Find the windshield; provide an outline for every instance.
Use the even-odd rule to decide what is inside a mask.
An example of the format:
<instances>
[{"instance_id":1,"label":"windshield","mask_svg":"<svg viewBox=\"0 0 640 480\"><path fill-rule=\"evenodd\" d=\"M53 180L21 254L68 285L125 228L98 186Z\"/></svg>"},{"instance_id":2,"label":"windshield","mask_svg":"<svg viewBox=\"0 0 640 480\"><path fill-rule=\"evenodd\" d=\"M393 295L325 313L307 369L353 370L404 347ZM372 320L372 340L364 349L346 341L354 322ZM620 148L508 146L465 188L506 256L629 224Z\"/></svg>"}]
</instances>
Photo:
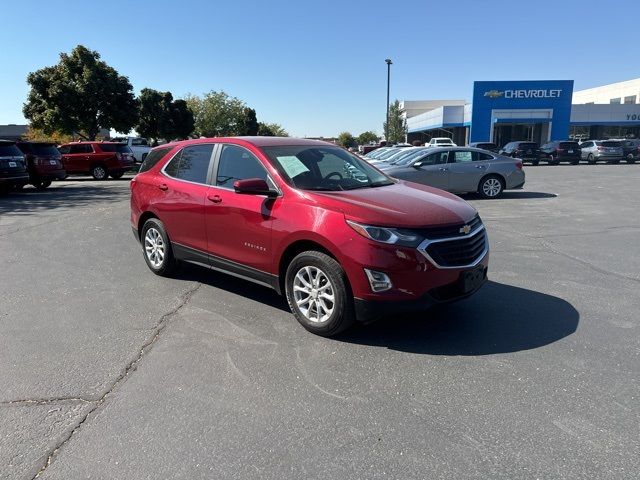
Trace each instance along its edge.
<instances>
[{"instance_id":1,"label":"windshield","mask_svg":"<svg viewBox=\"0 0 640 480\"><path fill-rule=\"evenodd\" d=\"M419 158L420 158L426 154L428 150L426 149L420 149L419 151L413 152L409 155L395 161L391 163L398 166L405 165L412 163L415 160Z\"/></svg>"},{"instance_id":2,"label":"windshield","mask_svg":"<svg viewBox=\"0 0 640 480\"><path fill-rule=\"evenodd\" d=\"M31 145L31 150L34 155L41 156L60 156L60 154L56 147L52 144L39 144L35 143Z\"/></svg>"},{"instance_id":3,"label":"windshield","mask_svg":"<svg viewBox=\"0 0 640 480\"><path fill-rule=\"evenodd\" d=\"M366 155L367 158L373 159L377 158L386 152L387 152L391 149L387 147L383 147L373 151Z\"/></svg>"},{"instance_id":4,"label":"windshield","mask_svg":"<svg viewBox=\"0 0 640 480\"><path fill-rule=\"evenodd\" d=\"M17 146L13 143L0 143L0 157L22 157L23 155Z\"/></svg>"},{"instance_id":5,"label":"windshield","mask_svg":"<svg viewBox=\"0 0 640 480\"><path fill-rule=\"evenodd\" d=\"M338 147L308 146L281 146L277 147L263 147L263 150L286 181L294 187L306 190L327 191L337 191L376 187L390 185L394 183L391 179L371 166L366 162Z\"/></svg>"},{"instance_id":6,"label":"windshield","mask_svg":"<svg viewBox=\"0 0 640 480\"><path fill-rule=\"evenodd\" d=\"M131 149L125 144L109 143L101 143L100 146L101 150L105 152L131 153Z\"/></svg>"}]
</instances>

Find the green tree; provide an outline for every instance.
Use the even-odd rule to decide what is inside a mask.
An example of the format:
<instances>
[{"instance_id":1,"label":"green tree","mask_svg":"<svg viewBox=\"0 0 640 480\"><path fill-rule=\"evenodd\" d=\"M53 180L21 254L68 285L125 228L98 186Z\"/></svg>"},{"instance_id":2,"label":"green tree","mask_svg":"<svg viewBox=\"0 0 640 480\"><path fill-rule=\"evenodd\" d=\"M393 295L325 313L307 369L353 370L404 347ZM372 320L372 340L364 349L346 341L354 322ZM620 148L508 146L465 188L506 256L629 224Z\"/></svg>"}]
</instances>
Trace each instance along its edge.
<instances>
[{"instance_id":1,"label":"green tree","mask_svg":"<svg viewBox=\"0 0 640 480\"><path fill-rule=\"evenodd\" d=\"M139 117L138 122L135 128L138 134L149 139L153 139L155 144L158 139L163 138L170 140L172 136L166 137L167 133L171 130L171 106L173 99L171 92L160 92L153 89L145 88L141 90L139 98Z\"/></svg>"},{"instance_id":2,"label":"green tree","mask_svg":"<svg viewBox=\"0 0 640 480\"><path fill-rule=\"evenodd\" d=\"M406 120L403 117L404 110L400 106L400 101L396 99L390 106L389 111L389 124L387 129L387 122L383 122L383 128L387 135L386 140L388 144L392 144L401 143L405 141L407 130Z\"/></svg>"},{"instance_id":3,"label":"green tree","mask_svg":"<svg viewBox=\"0 0 640 480\"><path fill-rule=\"evenodd\" d=\"M258 123L255 110L247 107L248 108L244 108L242 120L241 119L240 135L254 136L258 135L259 129L259 123Z\"/></svg>"},{"instance_id":4,"label":"green tree","mask_svg":"<svg viewBox=\"0 0 640 480\"><path fill-rule=\"evenodd\" d=\"M267 123L259 122L258 135L263 136L273 136L288 137L289 135L287 131L280 125L276 123Z\"/></svg>"},{"instance_id":5,"label":"green tree","mask_svg":"<svg viewBox=\"0 0 640 480\"><path fill-rule=\"evenodd\" d=\"M362 133L357 137L357 143L360 145L364 145L372 143L378 142L380 138L375 132L371 131L366 131Z\"/></svg>"},{"instance_id":6,"label":"green tree","mask_svg":"<svg viewBox=\"0 0 640 480\"><path fill-rule=\"evenodd\" d=\"M195 122L193 113L189 108L186 101L181 99L174 100L171 106L171 138L175 138L184 139L190 136L194 131L194 126Z\"/></svg>"},{"instance_id":7,"label":"green tree","mask_svg":"<svg viewBox=\"0 0 640 480\"><path fill-rule=\"evenodd\" d=\"M351 133L347 132L342 132L338 135L337 140L337 144L345 148L353 147L355 144L355 139Z\"/></svg>"},{"instance_id":8,"label":"green tree","mask_svg":"<svg viewBox=\"0 0 640 480\"><path fill-rule=\"evenodd\" d=\"M243 126L243 120L245 117L244 110L246 106L243 101L235 97L232 97L223 91L212 91L200 97L196 96L189 96L186 100L189 109L193 112L195 120L195 130L198 135L207 137L224 136L233 136L241 134Z\"/></svg>"},{"instance_id":9,"label":"green tree","mask_svg":"<svg viewBox=\"0 0 640 480\"><path fill-rule=\"evenodd\" d=\"M79 44L70 54L61 53L59 63L30 73L27 78L30 90L22 111L34 128L42 130L46 134L60 133L69 135L80 131L88 138L93 140L102 128L125 132L130 131L137 121L137 102L133 93L133 88L127 77L119 75L117 71L101 60L98 52L92 51Z\"/></svg>"}]
</instances>

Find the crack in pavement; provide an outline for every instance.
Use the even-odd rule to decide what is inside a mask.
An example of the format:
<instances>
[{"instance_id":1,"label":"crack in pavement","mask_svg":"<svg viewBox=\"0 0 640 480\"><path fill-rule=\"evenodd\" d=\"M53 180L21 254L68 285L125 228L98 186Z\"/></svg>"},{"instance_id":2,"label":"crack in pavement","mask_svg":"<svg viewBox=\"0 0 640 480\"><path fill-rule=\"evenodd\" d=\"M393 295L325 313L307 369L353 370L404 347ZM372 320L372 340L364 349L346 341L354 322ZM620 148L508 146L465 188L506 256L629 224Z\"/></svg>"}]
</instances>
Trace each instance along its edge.
<instances>
[{"instance_id":1,"label":"crack in pavement","mask_svg":"<svg viewBox=\"0 0 640 480\"><path fill-rule=\"evenodd\" d=\"M56 403L72 402L73 403L96 403L100 398L88 399L80 397L52 397L50 398L21 399L5 401L0 401L0 407L24 406L35 405L44 405Z\"/></svg>"},{"instance_id":2,"label":"crack in pavement","mask_svg":"<svg viewBox=\"0 0 640 480\"><path fill-rule=\"evenodd\" d=\"M108 396L121 384L125 382L130 373L134 372L137 368L138 364L151 349L168 325L170 319L180 311L190 300L195 293L203 285L197 281L193 286L182 295L179 304L174 308L160 317L160 319L153 328L153 333L141 347L136 358L130 361L119 376L115 380L102 396L98 400L87 402L94 404L69 432L48 454L46 460L33 479L39 478L52 463L56 455L81 427L87 420L90 415L95 412L105 401Z\"/></svg>"}]
</instances>

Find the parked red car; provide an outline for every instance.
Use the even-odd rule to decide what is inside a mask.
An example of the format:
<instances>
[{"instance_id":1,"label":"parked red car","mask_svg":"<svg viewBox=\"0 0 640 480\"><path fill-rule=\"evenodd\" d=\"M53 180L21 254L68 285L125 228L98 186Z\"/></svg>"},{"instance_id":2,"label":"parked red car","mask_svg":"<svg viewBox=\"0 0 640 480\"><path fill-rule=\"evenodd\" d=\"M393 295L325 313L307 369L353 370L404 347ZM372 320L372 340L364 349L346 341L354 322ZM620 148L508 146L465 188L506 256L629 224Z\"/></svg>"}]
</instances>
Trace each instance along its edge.
<instances>
[{"instance_id":1,"label":"parked red car","mask_svg":"<svg viewBox=\"0 0 640 480\"><path fill-rule=\"evenodd\" d=\"M62 155L63 166L68 174L90 174L97 180L105 180L109 176L115 179L121 178L127 170L131 170L133 166L134 158L130 148L125 144L114 142L99 142L74 142L57 147Z\"/></svg>"},{"instance_id":2,"label":"parked red car","mask_svg":"<svg viewBox=\"0 0 640 480\"><path fill-rule=\"evenodd\" d=\"M136 239L140 241L147 265L157 275L169 275L180 260L226 272L284 292L294 316L308 331L325 336L335 335L357 320L367 322L385 314L425 308L434 304L462 299L476 292L487 279L489 245L483 224L475 209L457 196L429 187L393 179L354 155L335 145L319 141L271 137L243 137L190 140L153 148L131 183L131 223Z\"/></svg>"},{"instance_id":3,"label":"parked red car","mask_svg":"<svg viewBox=\"0 0 640 480\"><path fill-rule=\"evenodd\" d=\"M52 181L56 179L64 179L67 175L62 165L62 158L54 143L21 141L16 144L24 155L29 175L29 182L40 190L44 189L51 185Z\"/></svg>"}]
</instances>

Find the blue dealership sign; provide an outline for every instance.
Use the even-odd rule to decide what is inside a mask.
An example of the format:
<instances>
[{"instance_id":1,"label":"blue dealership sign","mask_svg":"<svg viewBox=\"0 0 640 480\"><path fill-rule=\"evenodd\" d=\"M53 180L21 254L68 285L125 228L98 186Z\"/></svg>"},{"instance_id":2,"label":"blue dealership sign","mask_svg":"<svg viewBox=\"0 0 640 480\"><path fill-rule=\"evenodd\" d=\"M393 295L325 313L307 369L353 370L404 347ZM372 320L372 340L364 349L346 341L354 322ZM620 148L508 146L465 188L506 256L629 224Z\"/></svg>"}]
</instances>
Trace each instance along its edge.
<instances>
[{"instance_id":1,"label":"blue dealership sign","mask_svg":"<svg viewBox=\"0 0 640 480\"><path fill-rule=\"evenodd\" d=\"M521 123L537 123L546 122L550 123L550 140L562 140L567 138L569 133L573 87L573 80L552 80L548 81L480 81L474 82L474 87L470 137L470 142L478 142L489 141L494 123L516 122Z\"/></svg>"}]
</instances>

